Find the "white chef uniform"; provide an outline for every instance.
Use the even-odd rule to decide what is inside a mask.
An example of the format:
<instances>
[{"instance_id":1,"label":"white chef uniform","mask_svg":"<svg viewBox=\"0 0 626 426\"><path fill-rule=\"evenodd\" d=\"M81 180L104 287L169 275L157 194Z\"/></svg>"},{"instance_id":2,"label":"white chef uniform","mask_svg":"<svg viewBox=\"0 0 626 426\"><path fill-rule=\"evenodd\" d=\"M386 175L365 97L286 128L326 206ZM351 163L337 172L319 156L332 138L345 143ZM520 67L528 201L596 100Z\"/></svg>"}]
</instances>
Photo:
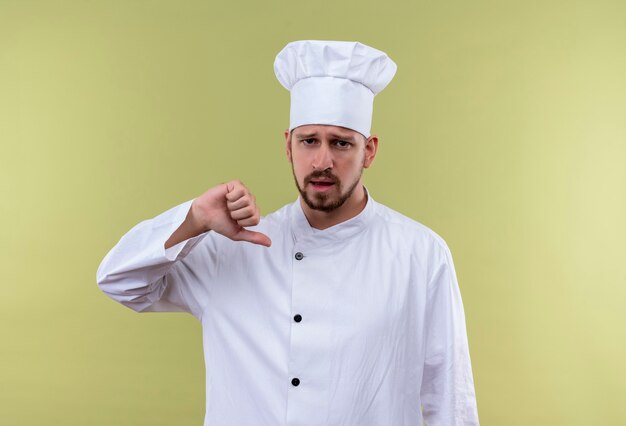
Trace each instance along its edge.
<instances>
[{"instance_id":1,"label":"white chef uniform","mask_svg":"<svg viewBox=\"0 0 626 426\"><path fill-rule=\"evenodd\" d=\"M478 425L478 418L462 301L451 256L446 243L430 229L368 198L365 209L352 219L320 231L309 226L299 199L262 219L253 229L267 234L273 242L270 248L245 242L236 242L214 232L207 232L165 249L164 244L185 219L193 199L133 227L104 258L97 272L97 283L108 296L137 311L187 311L202 322L206 377L206 405L205 426L421 426L424 419L428 426ZM397 65L383 52L357 42L305 40L290 43L277 55L274 65L277 78L291 93L290 130L304 124L328 124L347 127L369 137L374 96L391 81Z\"/></svg>"},{"instance_id":2,"label":"white chef uniform","mask_svg":"<svg viewBox=\"0 0 626 426\"><path fill-rule=\"evenodd\" d=\"M164 243L185 219L193 199L133 227L104 258L97 272L97 283L108 296L137 311L189 311L202 323L206 376L206 426L422 426L423 418L428 426L479 425L463 307L451 254L444 240L432 230L374 201L370 194L365 209L354 218L321 231L310 227L298 200L265 217L252 229L267 234L272 240L271 248L232 240L210 231L164 250Z\"/></svg>"}]
</instances>

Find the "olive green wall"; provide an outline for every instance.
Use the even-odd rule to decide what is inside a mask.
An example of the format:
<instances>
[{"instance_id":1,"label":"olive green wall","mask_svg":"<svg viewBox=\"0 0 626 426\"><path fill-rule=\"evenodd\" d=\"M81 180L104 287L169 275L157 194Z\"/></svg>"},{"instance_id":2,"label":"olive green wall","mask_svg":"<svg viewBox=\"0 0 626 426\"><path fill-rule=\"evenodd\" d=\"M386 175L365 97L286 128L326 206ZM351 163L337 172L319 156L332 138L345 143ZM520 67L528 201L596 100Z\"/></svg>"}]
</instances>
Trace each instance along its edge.
<instances>
[{"instance_id":1,"label":"olive green wall","mask_svg":"<svg viewBox=\"0 0 626 426\"><path fill-rule=\"evenodd\" d=\"M0 300L0 423L10 425L201 425L204 407L204 370L199 323L186 314L137 314L107 298L97 287L94 274L104 255L131 226L193 197L219 182L239 177L254 191L265 215L296 197L281 134L288 124L289 94L275 79L272 60L287 42L300 39L358 40L387 52L399 67L394 81L376 98L372 131L380 137L379 156L365 178L374 198L431 227L448 242L454 257L465 306L481 425L626 425L626 309L626 11L625 1L385 1L317 2L99 1L0 1L0 187L2 296Z\"/></svg>"}]
</instances>

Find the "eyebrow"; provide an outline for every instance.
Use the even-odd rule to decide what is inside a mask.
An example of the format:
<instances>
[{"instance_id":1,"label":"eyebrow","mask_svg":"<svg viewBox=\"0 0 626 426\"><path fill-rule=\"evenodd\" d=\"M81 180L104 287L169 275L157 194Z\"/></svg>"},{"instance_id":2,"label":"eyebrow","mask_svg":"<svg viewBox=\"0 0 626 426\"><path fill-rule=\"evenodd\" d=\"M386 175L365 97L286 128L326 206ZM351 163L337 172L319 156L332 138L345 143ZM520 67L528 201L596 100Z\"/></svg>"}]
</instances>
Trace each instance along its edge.
<instances>
[{"instance_id":1,"label":"eyebrow","mask_svg":"<svg viewBox=\"0 0 626 426\"><path fill-rule=\"evenodd\" d=\"M354 136L342 135L341 134L331 133L331 136L335 138L356 142L356 138ZM312 132L314 133L304 134L296 134L297 139L302 139L309 138L317 136L317 132Z\"/></svg>"}]
</instances>

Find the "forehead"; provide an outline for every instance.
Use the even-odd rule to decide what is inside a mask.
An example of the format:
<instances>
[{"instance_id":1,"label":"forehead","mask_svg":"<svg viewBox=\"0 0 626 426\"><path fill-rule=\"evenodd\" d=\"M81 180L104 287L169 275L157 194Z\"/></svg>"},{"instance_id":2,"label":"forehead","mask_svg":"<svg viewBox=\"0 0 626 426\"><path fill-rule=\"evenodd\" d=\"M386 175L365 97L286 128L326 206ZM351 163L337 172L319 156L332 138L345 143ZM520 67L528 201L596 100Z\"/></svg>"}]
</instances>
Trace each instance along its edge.
<instances>
[{"instance_id":1,"label":"forehead","mask_svg":"<svg viewBox=\"0 0 626 426\"><path fill-rule=\"evenodd\" d=\"M320 125L315 124L311 125L304 125L293 129L293 135L296 137L333 137L357 141L364 137L358 132L344 127L331 125Z\"/></svg>"}]
</instances>

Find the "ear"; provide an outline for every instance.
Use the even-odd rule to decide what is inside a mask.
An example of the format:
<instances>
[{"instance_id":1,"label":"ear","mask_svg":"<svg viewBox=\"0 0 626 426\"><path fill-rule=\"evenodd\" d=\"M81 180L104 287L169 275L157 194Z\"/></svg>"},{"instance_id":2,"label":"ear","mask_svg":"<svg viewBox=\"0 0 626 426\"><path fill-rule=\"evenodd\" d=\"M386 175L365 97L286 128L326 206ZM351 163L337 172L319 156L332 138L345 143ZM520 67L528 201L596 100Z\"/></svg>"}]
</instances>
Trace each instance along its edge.
<instances>
[{"instance_id":1,"label":"ear","mask_svg":"<svg viewBox=\"0 0 626 426\"><path fill-rule=\"evenodd\" d=\"M286 129L284 133L286 146L285 144L285 146L287 158L290 163L292 162L291 143L290 133L288 129Z\"/></svg>"},{"instance_id":2,"label":"ear","mask_svg":"<svg viewBox=\"0 0 626 426\"><path fill-rule=\"evenodd\" d=\"M363 166L365 168L369 168L373 162L375 158L377 152L378 144L378 139L376 135L371 135L365 142L365 154Z\"/></svg>"}]
</instances>

